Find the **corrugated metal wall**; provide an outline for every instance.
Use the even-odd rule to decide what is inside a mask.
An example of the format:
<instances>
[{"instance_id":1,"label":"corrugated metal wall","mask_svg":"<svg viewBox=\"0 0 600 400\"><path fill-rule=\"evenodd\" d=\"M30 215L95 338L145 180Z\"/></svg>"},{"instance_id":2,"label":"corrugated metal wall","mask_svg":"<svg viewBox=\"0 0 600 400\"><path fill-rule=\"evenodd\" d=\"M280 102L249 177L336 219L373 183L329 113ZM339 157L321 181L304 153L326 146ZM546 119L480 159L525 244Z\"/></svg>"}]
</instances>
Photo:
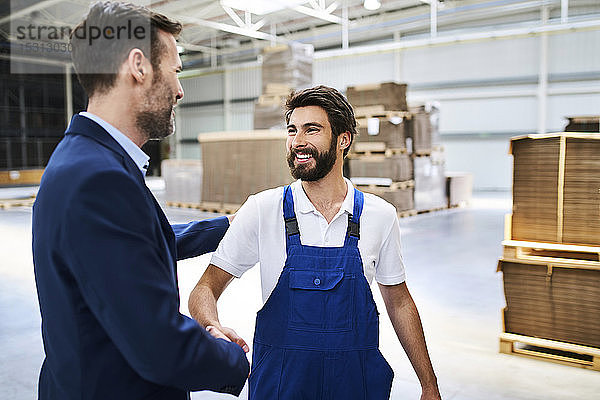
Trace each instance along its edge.
<instances>
[{"instance_id":1,"label":"corrugated metal wall","mask_svg":"<svg viewBox=\"0 0 600 400\"><path fill-rule=\"evenodd\" d=\"M333 86L343 91L350 85L390 81L398 79L409 84L408 102L438 101L441 109L440 129L446 149L447 169L473 172L477 189L509 189L511 185L512 158L506 153L510 136L536 132L538 128L538 78L541 56L541 37L519 38L487 40L478 42L410 49L402 51L314 60L313 83ZM548 86L546 131L561 131L566 124L565 115L600 114L600 30L548 35ZM186 94L184 104L200 102L197 106L184 107L178 112L181 121L177 137L189 140L201 132L229 129L242 130L253 128L253 100L261 94L261 75L259 66L230 66L225 72L209 74L182 80ZM223 106L225 90L230 103L227 109ZM201 104L213 101L220 105Z\"/></svg>"}]
</instances>

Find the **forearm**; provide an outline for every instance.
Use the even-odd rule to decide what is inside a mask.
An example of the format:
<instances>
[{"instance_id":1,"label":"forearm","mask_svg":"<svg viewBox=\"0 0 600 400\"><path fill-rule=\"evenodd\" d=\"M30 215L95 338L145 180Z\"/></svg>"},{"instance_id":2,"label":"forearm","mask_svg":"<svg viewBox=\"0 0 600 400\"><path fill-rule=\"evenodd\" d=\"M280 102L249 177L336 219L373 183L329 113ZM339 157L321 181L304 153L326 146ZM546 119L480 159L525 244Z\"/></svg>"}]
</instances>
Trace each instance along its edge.
<instances>
[{"instance_id":1,"label":"forearm","mask_svg":"<svg viewBox=\"0 0 600 400\"><path fill-rule=\"evenodd\" d=\"M437 388L437 380L429 357L420 317L416 306L405 284L393 286L380 286L382 291L387 310L396 334L410 361L416 373L423 388Z\"/></svg>"},{"instance_id":2,"label":"forearm","mask_svg":"<svg viewBox=\"0 0 600 400\"><path fill-rule=\"evenodd\" d=\"M218 299L210 288L205 285L200 280L189 296L188 307L191 315L202 327L210 326L220 326L217 308L217 301Z\"/></svg>"},{"instance_id":3,"label":"forearm","mask_svg":"<svg viewBox=\"0 0 600 400\"><path fill-rule=\"evenodd\" d=\"M423 387L433 385L437 386L437 380L429 357L425 339L419 314L414 302L412 302L396 310L396 318L392 318L392 323L397 336L403 347Z\"/></svg>"}]
</instances>

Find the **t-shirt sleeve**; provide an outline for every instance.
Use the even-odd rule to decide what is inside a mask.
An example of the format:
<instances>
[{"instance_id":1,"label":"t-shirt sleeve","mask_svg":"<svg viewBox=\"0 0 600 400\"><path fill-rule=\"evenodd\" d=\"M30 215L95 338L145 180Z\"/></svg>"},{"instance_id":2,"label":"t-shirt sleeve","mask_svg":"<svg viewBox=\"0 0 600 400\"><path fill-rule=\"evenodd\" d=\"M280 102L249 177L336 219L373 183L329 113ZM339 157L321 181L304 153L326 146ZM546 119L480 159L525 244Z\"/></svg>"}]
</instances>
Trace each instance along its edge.
<instances>
[{"instance_id":1,"label":"t-shirt sleeve","mask_svg":"<svg viewBox=\"0 0 600 400\"><path fill-rule=\"evenodd\" d=\"M259 227L259 220L258 205L254 196L250 196L238 211L234 219L211 259L211 263L238 278L258 263L259 259L258 235Z\"/></svg>"},{"instance_id":2,"label":"t-shirt sleeve","mask_svg":"<svg viewBox=\"0 0 600 400\"><path fill-rule=\"evenodd\" d=\"M393 223L389 233L383 243L380 251L376 267L375 278L378 283L385 285L395 285L404 282L406 278L405 271L401 251L400 231L398 219L394 211L393 219Z\"/></svg>"}]
</instances>

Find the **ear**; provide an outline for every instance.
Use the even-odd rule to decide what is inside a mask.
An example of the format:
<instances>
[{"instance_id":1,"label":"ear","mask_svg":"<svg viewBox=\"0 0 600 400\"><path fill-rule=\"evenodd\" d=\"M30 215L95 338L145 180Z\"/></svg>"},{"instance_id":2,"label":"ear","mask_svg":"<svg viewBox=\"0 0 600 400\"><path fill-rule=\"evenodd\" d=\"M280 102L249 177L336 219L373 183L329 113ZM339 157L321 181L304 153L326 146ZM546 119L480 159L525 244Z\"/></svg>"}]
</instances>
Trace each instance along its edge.
<instances>
[{"instance_id":1,"label":"ear","mask_svg":"<svg viewBox=\"0 0 600 400\"><path fill-rule=\"evenodd\" d=\"M144 54L140 49L134 48L130 52L126 61L126 67L127 74L133 78L137 82L143 84L145 80L147 80L150 71L148 59L144 55Z\"/></svg>"},{"instance_id":2,"label":"ear","mask_svg":"<svg viewBox=\"0 0 600 400\"><path fill-rule=\"evenodd\" d=\"M351 145L351 136L350 132L344 132L339 135L338 140L339 145L341 150L344 150Z\"/></svg>"}]
</instances>

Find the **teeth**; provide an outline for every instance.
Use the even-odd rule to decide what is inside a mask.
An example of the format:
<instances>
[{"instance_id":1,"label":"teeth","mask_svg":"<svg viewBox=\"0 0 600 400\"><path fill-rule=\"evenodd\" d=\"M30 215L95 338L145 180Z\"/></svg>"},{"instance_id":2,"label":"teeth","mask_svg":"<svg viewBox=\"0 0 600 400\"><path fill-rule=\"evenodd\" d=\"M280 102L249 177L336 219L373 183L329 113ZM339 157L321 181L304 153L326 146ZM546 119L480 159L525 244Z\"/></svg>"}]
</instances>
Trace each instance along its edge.
<instances>
[{"instance_id":1,"label":"teeth","mask_svg":"<svg viewBox=\"0 0 600 400\"><path fill-rule=\"evenodd\" d=\"M309 158L312 156L305 154L297 154L297 158L299 159L303 159L304 160Z\"/></svg>"}]
</instances>

